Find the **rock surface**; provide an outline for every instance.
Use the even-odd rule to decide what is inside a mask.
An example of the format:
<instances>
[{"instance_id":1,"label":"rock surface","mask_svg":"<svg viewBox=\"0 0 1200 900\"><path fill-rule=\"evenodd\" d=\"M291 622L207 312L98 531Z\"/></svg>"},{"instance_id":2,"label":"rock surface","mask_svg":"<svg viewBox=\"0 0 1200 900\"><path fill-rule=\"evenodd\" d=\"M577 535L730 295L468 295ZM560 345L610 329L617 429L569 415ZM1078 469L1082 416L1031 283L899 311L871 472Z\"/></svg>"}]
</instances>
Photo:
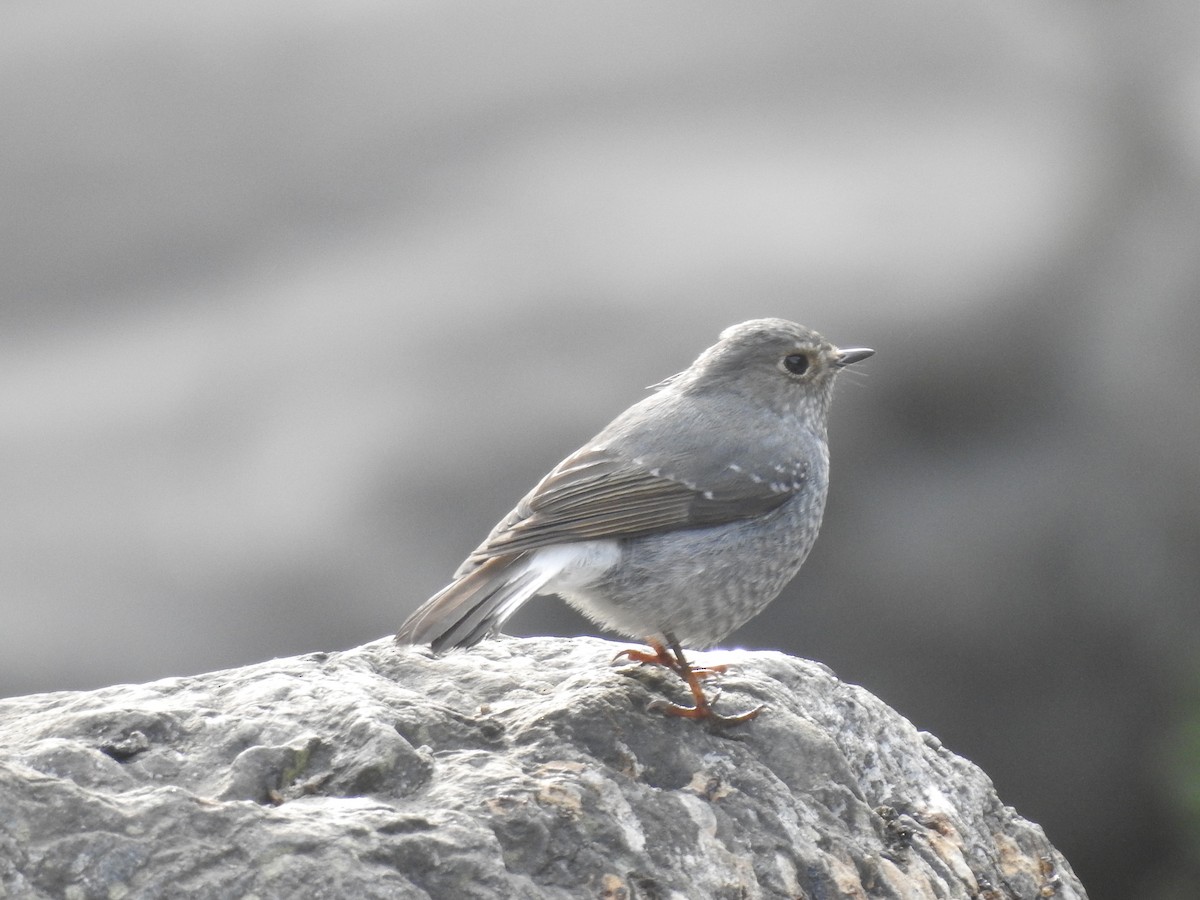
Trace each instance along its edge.
<instances>
[{"instance_id":1,"label":"rock surface","mask_svg":"<svg viewBox=\"0 0 1200 900\"><path fill-rule=\"evenodd\" d=\"M769 651L698 654L700 661L734 661L717 708L729 713L763 701L767 712L748 724L724 729L649 711L656 698L685 699L676 677L650 668L608 664L622 646L595 639L497 639L438 659L382 640L349 651L276 660L229 671L80 693L41 694L0 701L0 896L19 898L568 898L1084 898L1084 889L1040 829L1000 802L987 776L860 688L841 683L823 666Z\"/></svg>"}]
</instances>

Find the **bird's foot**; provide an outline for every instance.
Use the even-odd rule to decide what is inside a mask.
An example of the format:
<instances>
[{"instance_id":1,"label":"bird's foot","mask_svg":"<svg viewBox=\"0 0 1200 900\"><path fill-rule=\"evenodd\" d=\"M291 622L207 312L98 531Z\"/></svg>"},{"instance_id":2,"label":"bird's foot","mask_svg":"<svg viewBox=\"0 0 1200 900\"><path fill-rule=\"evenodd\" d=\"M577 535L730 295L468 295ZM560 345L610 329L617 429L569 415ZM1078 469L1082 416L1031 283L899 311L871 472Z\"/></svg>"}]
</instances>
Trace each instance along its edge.
<instances>
[{"instance_id":1,"label":"bird's foot","mask_svg":"<svg viewBox=\"0 0 1200 900\"><path fill-rule=\"evenodd\" d=\"M611 664L615 664L623 660L636 663L667 668L686 680L688 671L700 679L715 677L726 674L731 664L720 664L708 666L694 667L685 663L681 666L680 662L661 644L656 641L647 641L653 652L630 648L621 651L612 659Z\"/></svg>"},{"instance_id":2,"label":"bird's foot","mask_svg":"<svg viewBox=\"0 0 1200 900\"><path fill-rule=\"evenodd\" d=\"M732 715L725 715L717 712L711 707L716 698L715 694L711 699L702 704L691 706L678 704L665 700L657 700L652 702L649 708L669 716L693 719L702 719L721 726L736 725L749 721L758 716L766 707L764 703L744 712Z\"/></svg>"},{"instance_id":3,"label":"bird's foot","mask_svg":"<svg viewBox=\"0 0 1200 900\"><path fill-rule=\"evenodd\" d=\"M694 706L687 706L664 700L655 701L651 706L667 715L695 719L704 719L720 725L734 725L743 723L756 717L766 706L760 705L745 712L730 716L717 713L712 707L721 693L718 687L711 697L707 696L701 683L704 679L724 674L728 665L693 667L688 663L678 642L668 634L669 646L652 639L647 641L651 652L631 648L622 651L614 657L613 663L623 659L647 665L662 666L672 671L686 683L693 696Z\"/></svg>"}]
</instances>

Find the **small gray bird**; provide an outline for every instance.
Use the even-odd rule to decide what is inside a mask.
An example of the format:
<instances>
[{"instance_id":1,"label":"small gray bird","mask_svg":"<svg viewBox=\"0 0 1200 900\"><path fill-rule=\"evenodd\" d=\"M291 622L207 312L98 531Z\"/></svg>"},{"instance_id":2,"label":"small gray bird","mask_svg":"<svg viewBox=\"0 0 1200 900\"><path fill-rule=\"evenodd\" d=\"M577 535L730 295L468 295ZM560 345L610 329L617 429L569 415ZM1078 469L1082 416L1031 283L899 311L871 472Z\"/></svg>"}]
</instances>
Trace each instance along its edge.
<instances>
[{"instance_id":1,"label":"small gray bird","mask_svg":"<svg viewBox=\"0 0 1200 900\"><path fill-rule=\"evenodd\" d=\"M434 652L471 646L495 632L535 594L557 594L603 627L647 641L653 652L630 650L621 654L634 661L665 666L687 681L695 706L667 705L667 713L733 724L754 717L762 707L732 717L716 714L699 681L722 668L698 669L687 664L681 646L710 647L761 611L795 575L818 537L828 485L827 417L835 377L842 368L873 355L872 349L838 349L816 332L782 319L755 319L731 327L686 370L666 379L545 476L496 526L455 572L454 580L415 611L395 637L402 644L430 643Z\"/></svg>"}]
</instances>

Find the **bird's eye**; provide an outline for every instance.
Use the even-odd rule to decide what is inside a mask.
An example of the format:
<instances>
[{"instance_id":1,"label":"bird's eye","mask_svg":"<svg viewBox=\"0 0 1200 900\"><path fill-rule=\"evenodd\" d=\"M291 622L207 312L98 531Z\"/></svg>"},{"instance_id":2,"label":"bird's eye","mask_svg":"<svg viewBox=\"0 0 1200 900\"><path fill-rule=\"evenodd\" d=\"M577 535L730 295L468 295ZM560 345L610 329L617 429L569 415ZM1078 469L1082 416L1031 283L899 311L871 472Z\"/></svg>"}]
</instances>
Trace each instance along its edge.
<instances>
[{"instance_id":1,"label":"bird's eye","mask_svg":"<svg viewBox=\"0 0 1200 900\"><path fill-rule=\"evenodd\" d=\"M795 375L801 375L805 373L809 367L810 361L808 355L797 353L784 357L783 361L783 367L789 372Z\"/></svg>"}]
</instances>

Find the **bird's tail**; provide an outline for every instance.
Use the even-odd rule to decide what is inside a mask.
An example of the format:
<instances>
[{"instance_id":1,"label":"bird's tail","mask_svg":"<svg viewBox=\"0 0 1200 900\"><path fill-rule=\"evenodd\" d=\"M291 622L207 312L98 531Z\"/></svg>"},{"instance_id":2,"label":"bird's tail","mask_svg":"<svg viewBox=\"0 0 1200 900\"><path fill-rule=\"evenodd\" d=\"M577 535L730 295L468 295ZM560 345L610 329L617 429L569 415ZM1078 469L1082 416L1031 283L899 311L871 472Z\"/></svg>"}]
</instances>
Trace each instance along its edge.
<instances>
[{"instance_id":1,"label":"bird's tail","mask_svg":"<svg viewBox=\"0 0 1200 900\"><path fill-rule=\"evenodd\" d=\"M540 590L555 573L554 569L532 565L532 554L526 553L514 556L494 557L452 582L428 600L405 621L394 639L401 644L429 644L435 653L458 647L469 647L499 630L507 619Z\"/></svg>"}]
</instances>

